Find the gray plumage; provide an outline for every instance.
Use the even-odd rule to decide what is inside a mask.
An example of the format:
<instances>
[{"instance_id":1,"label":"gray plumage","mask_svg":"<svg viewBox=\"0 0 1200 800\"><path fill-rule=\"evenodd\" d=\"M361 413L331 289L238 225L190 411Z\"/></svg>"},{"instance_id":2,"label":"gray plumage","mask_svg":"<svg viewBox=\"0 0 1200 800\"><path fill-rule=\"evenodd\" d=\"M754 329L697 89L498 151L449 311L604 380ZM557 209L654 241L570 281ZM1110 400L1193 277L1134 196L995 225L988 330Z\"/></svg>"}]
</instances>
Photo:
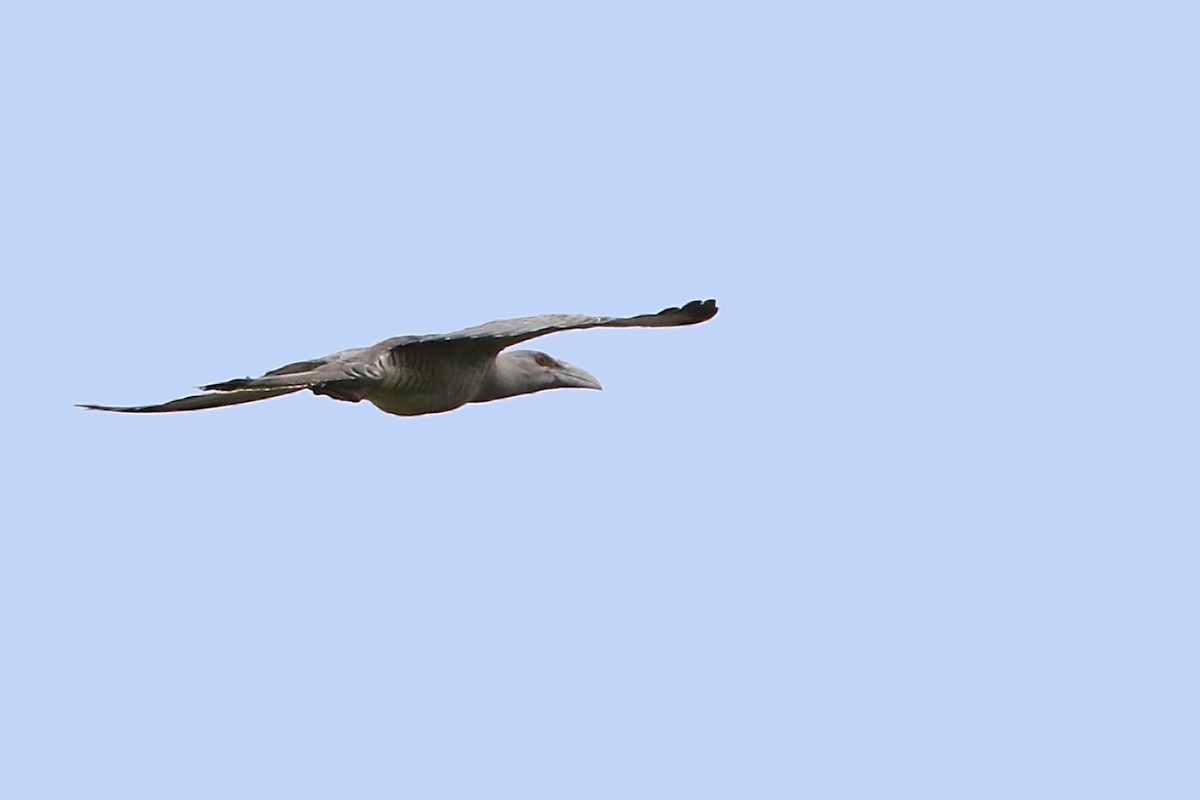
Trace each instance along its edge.
<instances>
[{"instance_id":1,"label":"gray plumage","mask_svg":"<svg viewBox=\"0 0 1200 800\"><path fill-rule=\"evenodd\" d=\"M597 380L584 370L534 350L507 351L508 347L554 332L601 327L670 327L696 324L711 319L718 311L715 300L696 301L650 314L628 317L605 317L557 314L494 321L451 333L395 337L370 347L347 350L322 358L293 363L268 372L257 378L240 378L199 387L206 392L156 405L123 407L81 404L86 409L130 413L152 413L200 410L253 402L305 390L346 402L368 401L387 413L409 416L448 411L468 403L481 402L556 388L601 388Z\"/></svg>"}]
</instances>

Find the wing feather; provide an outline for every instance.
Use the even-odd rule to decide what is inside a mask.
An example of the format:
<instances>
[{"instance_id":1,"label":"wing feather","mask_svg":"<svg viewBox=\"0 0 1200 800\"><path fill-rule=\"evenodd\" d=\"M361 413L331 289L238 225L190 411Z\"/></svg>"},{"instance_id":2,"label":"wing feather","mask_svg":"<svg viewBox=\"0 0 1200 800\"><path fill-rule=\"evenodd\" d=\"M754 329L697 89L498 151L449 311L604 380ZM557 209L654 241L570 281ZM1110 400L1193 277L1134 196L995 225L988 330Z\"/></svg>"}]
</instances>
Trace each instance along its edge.
<instances>
[{"instance_id":1,"label":"wing feather","mask_svg":"<svg viewBox=\"0 0 1200 800\"><path fill-rule=\"evenodd\" d=\"M413 342L405 341L401 346L419 342L444 341L489 341L499 349L555 332L603 327L671 327L697 324L713 318L718 310L715 300L694 300L680 307L670 307L656 313L626 317L594 316L571 314L552 314L493 321L450 333L416 337Z\"/></svg>"},{"instance_id":2,"label":"wing feather","mask_svg":"<svg viewBox=\"0 0 1200 800\"><path fill-rule=\"evenodd\" d=\"M284 388L272 390L255 390L190 396L155 405L122 407L90 404L78 404L78 407L91 410L126 413L155 413L202 410L259 401L300 391L300 388Z\"/></svg>"}]
</instances>

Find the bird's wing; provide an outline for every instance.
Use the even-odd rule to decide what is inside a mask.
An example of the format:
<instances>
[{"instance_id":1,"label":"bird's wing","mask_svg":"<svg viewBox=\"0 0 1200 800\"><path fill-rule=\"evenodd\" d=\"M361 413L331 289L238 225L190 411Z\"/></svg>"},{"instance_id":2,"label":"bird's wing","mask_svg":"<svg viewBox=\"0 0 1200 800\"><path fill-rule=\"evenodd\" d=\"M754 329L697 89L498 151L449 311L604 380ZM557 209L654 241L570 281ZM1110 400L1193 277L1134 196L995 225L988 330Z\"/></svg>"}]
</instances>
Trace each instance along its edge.
<instances>
[{"instance_id":1,"label":"bird's wing","mask_svg":"<svg viewBox=\"0 0 1200 800\"><path fill-rule=\"evenodd\" d=\"M373 359L375 348L362 348L340 352L324 358L293 363L270 371L258 378L240 378L199 387L210 394L194 395L160 404L128 407L91 404L78 404L84 409L129 413L156 413L200 410L259 401L308 389L340 399L356 402L364 397L377 377L378 365Z\"/></svg>"},{"instance_id":2,"label":"bird's wing","mask_svg":"<svg viewBox=\"0 0 1200 800\"><path fill-rule=\"evenodd\" d=\"M715 300L694 300L680 307L667 308L656 313L627 317L611 317L564 314L553 314L494 321L450 333L406 338L412 340L402 342L402 346L420 342L449 341L472 341L489 344L498 350L554 332L602 327L671 327L697 324L711 319L718 311Z\"/></svg>"},{"instance_id":3,"label":"bird's wing","mask_svg":"<svg viewBox=\"0 0 1200 800\"><path fill-rule=\"evenodd\" d=\"M92 410L127 413L153 413L202 410L257 401L301 391L301 388L285 388L270 390L254 390L196 395L186 397L156 405L121 407L79 403L79 407Z\"/></svg>"}]
</instances>

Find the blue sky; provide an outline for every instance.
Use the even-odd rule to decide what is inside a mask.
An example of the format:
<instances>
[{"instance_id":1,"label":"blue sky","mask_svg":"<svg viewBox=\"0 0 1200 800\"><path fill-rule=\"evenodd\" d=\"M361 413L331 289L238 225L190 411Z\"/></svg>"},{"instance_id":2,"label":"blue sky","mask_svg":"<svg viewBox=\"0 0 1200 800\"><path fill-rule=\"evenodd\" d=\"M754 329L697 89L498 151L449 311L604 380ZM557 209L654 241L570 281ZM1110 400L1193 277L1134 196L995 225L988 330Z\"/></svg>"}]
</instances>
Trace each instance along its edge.
<instances>
[{"instance_id":1,"label":"blue sky","mask_svg":"<svg viewBox=\"0 0 1200 800\"><path fill-rule=\"evenodd\" d=\"M0 553L0 795L16 798L932 798L1193 797L1200 793L1197 664L1197 253L1197 10L1183 3L328 4L15 4L0 14L3 324L10 370L3 426L7 520ZM190 388L397 335L449 330L495 318L550 312L630 314L715 296L722 314L697 329L563 333L537 345L597 375L605 392L551 392L413 420L308 395L198 414L135 418L82 412L72 403L140 404L172 399Z\"/></svg>"}]
</instances>

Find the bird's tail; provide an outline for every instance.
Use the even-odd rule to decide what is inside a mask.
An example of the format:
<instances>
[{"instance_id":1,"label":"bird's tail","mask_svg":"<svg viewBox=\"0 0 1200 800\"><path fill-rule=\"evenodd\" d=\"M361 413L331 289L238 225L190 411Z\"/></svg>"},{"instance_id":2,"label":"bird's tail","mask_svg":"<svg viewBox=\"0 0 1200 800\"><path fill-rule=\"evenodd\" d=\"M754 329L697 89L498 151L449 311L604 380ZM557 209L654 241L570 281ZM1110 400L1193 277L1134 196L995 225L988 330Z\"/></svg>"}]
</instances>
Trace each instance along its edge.
<instances>
[{"instance_id":1,"label":"bird's tail","mask_svg":"<svg viewBox=\"0 0 1200 800\"><path fill-rule=\"evenodd\" d=\"M205 391L224 393L246 391L272 391L282 389L294 390L308 388L330 382L349 378L341 364L322 359L313 361L299 362L272 370L257 378L246 377L219 382L198 387Z\"/></svg>"},{"instance_id":2,"label":"bird's tail","mask_svg":"<svg viewBox=\"0 0 1200 800\"><path fill-rule=\"evenodd\" d=\"M329 376L314 372L299 374L240 378L199 386L203 391L226 393L247 392L260 394L283 389L294 391L327 382L332 379Z\"/></svg>"}]
</instances>

